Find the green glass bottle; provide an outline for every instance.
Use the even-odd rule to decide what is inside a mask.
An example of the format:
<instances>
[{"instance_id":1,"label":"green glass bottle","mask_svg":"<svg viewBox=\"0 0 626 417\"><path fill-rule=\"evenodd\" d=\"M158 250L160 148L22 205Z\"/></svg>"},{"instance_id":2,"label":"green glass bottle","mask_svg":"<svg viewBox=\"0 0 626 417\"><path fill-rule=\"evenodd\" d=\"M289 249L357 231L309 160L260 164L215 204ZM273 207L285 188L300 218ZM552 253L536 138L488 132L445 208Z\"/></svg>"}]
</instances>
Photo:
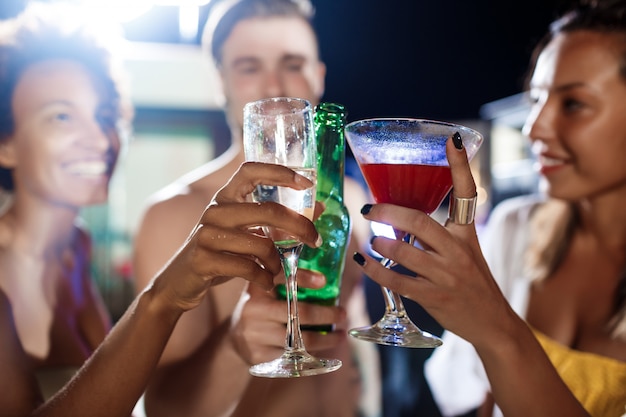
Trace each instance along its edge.
<instances>
[{"instance_id":1,"label":"green glass bottle","mask_svg":"<svg viewBox=\"0 0 626 417\"><path fill-rule=\"evenodd\" d=\"M345 141L344 130L347 114L344 106L336 103L320 103L315 110L314 123L318 149L317 200L323 202L325 206L325 210L315 222L316 227L323 239L323 245L319 248L315 249L305 246L300 256L298 267L323 273L327 280L326 287L319 289L298 288L298 300L326 305L335 305L339 297L347 247L349 242L351 226L348 211L344 204L343 199L345 156ZM284 286L280 286L278 290L281 297L285 297ZM329 330L327 326L316 330ZM306 325L301 328L307 329Z\"/></svg>"}]
</instances>

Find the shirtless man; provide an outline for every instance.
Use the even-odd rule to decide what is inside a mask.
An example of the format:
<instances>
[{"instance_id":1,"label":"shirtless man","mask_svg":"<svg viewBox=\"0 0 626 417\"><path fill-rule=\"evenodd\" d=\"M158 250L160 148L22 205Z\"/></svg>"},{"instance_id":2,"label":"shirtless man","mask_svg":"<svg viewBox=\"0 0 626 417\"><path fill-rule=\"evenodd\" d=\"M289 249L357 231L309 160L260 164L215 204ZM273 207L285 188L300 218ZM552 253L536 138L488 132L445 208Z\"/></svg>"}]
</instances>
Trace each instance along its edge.
<instances>
[{"instance_id":1,"label":"shirtless man","mask_svg":"<svg viewBox=\"0 0 626 417\"><path fill-rule=\"evenodd\" d=\"M326 307L301 303L300 312L302 324L335 323L337 330L328 334L304 332L305 344L310 352L321 356L339 358L344 362L342 368L330 374L315 377L279 380L250 377L248 371L249 365L273 359L282 353L285 334L286 302L277 300L273 292L265 292L236 279L211 288L202 304L180 320L163 354L160 366L145 395L147 416L220 416L224 415L259 416L336 416L377 415L379 407L378 359L373 344L349 340L345 331L352 326L368 324L359 272L353 262L348 262L344 274L340 307ZM325 65L319 60L317 39L311 24L312 5L305 1L273 0L226 0L214 6L207 24L204 44L211 52L219 72L226 101L226 113L232 135L232 145L223 155L193 171L155 195L146 210L135 241L134 264L138 292L142 289L184 241L211 197L229 179L244 160L242 145L243 106L248 102L268 97L289 96L304 98L317 105L324 90ZM349 254L363 246L369 238L369 228L358 212L367 199L364 190L355 182L346 180L345 199L352 214L353 232ZM323 276L309 273L313 285L323 285Z\"/></svg>"}]
</instances>

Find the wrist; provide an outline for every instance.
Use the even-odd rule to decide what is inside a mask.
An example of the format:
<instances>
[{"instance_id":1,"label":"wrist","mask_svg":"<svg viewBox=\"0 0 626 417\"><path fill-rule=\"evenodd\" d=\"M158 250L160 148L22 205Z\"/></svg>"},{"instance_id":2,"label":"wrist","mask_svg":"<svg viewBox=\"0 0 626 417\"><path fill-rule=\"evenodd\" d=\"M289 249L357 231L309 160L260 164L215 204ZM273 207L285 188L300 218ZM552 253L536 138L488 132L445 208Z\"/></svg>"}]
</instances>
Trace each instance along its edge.
<instances>
[{"instance_id":1,"label":"wrist","mask_svg":"<svg viewBox=\"0 0 626 417\"><path fill-rule=\"evenodd\" d=\"M169 292L169 291L156 283L153 283L142 292L139 299L139 303L145 307L152 314L160 317L160 319L175 323L184 312L184 311Z\"/></svg>"}]
</instances>

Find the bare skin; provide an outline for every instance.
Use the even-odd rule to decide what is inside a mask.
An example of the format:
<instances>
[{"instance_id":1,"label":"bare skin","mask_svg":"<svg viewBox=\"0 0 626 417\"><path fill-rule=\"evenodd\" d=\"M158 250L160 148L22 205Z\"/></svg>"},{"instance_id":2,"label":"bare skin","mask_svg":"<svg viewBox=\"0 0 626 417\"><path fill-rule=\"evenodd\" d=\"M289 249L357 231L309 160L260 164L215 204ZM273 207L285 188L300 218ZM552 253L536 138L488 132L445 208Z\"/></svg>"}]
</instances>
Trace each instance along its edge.
<instances>
[{"instance_id":1,"label":"bare skin","mask_svg":"<svg viewBox=\"0 0 626 417\"><path fill-rule=\"evenodd\" d=\"M363 269L374 280L418 302L447 329L457 334L473 344L481 359L493 388L493 395L506 416L552 416L556 415L589 416L560 378L526 323L512 310L493 279L480 250L474 225L439 224L424 213L392 205L380 204L373 207L365 217L374 221L379 221L412 233L429 249L425 251L380 236L374 240L373 247L379 253L398 261L420 276L416 279L387 270L371 258L366 257ZM475 186L464 153L456 151L449 140L448 156L453 172L454 192L457 197L468 197L475 194Z\"/></svg>"},{"instance_id":2,"label":"bare skin","mask_svg":"<svg viewBox=\"0 0 626 417\"><path fill-rule=\"evenodd\" d=\"M244 202L246 197L258 183L279 185L302 189L312 185L308 180L283 167L254 164L247 164L241 168L231 182L221 189L206 209L178 252L156 276L151 283L135 300L104 341L70 382L50 400L33 411L41 401L27 358L22 349L15 331L10 302L0 290L0 373L12 381L0 397L0 407L3 415L18 416L92 416L127 417L142 393L177 322L184 313L197 307L203 300L209 288L236 277L241 277L266 290L272 288L274 275L281 271L279 258L271 241L255 232L254 225L269 224L289 231L312 248L321 242L312 223L304 217L277 204L271 203L257 204Z\"/></svg>"},{"instance_id":3,"label":"bare skin","mask_svg":"<svg viewBox=\"0 0 626 417\"><path fill-rule=\"evenodd\" d=\"M12 205L0 219L0 287L13 305L13 313L20 340L34 367L80 366L100 343L110 328L108 314L91 280L90 269L90 239L78 221L79 208L88 205L106 201L108 183L119 147L117 134L103 129L98 120L104 110L97 87L86 69L79 64L63 60L48 60L33 65L26 70L16 86L13 98L15 131L0 148L0 163L13 169L16 186Z\"/></svg>"},{"instance_id":4,"label":"bare skin","mask_svg":"<svg viewBox=\"0 0 626 417\"><path fill-rule=\"evenodd\" d=\"M606 329L611 313L611 302L617 290L618 279L626 261L626 216L622 208L626 201L626 170L623 163L623 156L626 151L626 123L621 116L625 110L626 84L620 76L615 51L619 46L618 41L610 36L581 31L555 38L543 53L532 81L534 94L539 98L535 111L527 123L526 131L540 153L543 162L542 169L551 196L576 202L581 222L575 230L567 253L561 265L545 283L534 287L528 313L528 322L564 345L610 357L626 362L626 343L611 338ZM568 100L573 102L569 111L560 111L558 106ZM569 65L574 61L587 63L574 68ZM597 137L604 137L603 146L597 146Z\"/></svg>"},{"instance_id":5,"label":"bare skin","mask_svg":"<svg viewBox=\"0 0 626 417\"><path fill-rule=\"evenodd\" d=\"M251 364L274 359L282 350L285 334L286 303L276 299L274 294L250 288L239 279L210 289L200 306L180 320L161 360L161 366L146 394L146 411L150 416L185 415L218 416L228 412L244 416L354 416L362 387L359 373L354 360L355 355L375 371L377 360L373 346L356 347L346 338L345 331L349 326L368 324L360 285L361 273L354 265L347 265L344 275L340 307L301 305L300 312L302 324L336 323L337 331L326 335L305 332L305 344L312 353L341 359L344 365L340 370L324 376L283 381L252 378L247 370ZM310 27L298 18L253 18L238 23L224 45L223 62L220 68L232 138L232 147L221 157L204 165L156 195L146 211L135 239L134 263L137 288L141 289L177 248L212 194L235 170L244 159L242 147L242 110L245 103L266 97L289 96L306 98L315 105L323 92L325 67L318 59L316 41ZM357 183L347 180L345 187L345 200L352 214L354 232L348 254L366 243L369 226L357 213L367 196ZM312 287L323 286L324 278L318 274L302 271L299 275L299 284Z\"/></svg>"},{"instance_id":6,"label":"bare skin","mask_svg":"<svg viewBox=\"0 0 626 417\"><path fill-rule=\"evenodd\" d=\"M626 203L626 122L623 117L625 111L626 83L619 71L623 39L619 36L582 30L557 35L542 52L535 68L530 91L534 104L524 129L537 152L548 195L573 203L579 216L564 258L552 275L532 288L525 322L515 314L501 294L482 256L473 225L447 224L444 228L431 221L422 213L385 205L375 206L366 217L416 233L429 249L422 251L381 238L376 238L373 246L375 250L400 262L419 274L419 279L410 279L384 270L368 259L363 270L373 279L419 302L446 328L473 344L484 365L493 390L479 415L489 416L494 400L506 416L589 416L559 377L532 333L528 324L563 345L626 363L626 341L612 336L608 324L614 312L612 308L626 259L626 213L623 208ZM475 187L466 164L450 146L448 156L453 170L454 192L459 198L474 195Z\"/></svg>"}]
</instances>

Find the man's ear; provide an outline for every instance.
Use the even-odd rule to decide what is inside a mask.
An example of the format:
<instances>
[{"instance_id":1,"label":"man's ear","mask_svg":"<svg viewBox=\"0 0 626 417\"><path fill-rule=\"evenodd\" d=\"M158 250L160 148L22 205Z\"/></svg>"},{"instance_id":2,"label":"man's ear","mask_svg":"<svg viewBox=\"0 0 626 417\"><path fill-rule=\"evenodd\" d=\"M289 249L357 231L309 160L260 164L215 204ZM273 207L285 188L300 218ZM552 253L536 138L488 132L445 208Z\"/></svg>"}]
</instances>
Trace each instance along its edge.
<instances>
[{"instance_id":1,"label":"man's ear","mask_svg":"<svg viewBox=\"0 0 626 417\"><path fill-rule=\"evenodd\" d=\"M14 168L16 164L16 155L14 141L11 137L7 137L3 138L0 138L0 166L5 168L10 169Z\"/></svg>"}]
</instances>

